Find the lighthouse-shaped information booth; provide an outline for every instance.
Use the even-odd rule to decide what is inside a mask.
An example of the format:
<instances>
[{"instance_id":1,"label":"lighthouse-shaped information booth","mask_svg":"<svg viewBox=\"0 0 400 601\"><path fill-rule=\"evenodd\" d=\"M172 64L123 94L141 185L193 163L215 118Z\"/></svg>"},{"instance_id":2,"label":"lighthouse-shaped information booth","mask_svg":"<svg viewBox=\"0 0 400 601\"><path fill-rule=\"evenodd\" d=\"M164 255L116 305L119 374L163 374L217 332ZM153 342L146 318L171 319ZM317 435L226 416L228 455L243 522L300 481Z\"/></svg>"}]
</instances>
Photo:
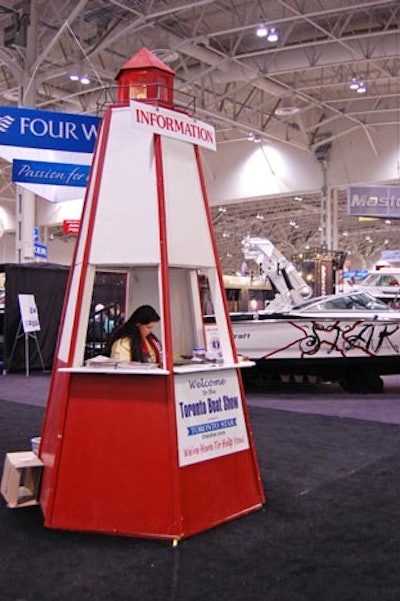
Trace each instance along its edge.
<instances>
[{"instance_id":1,"label":"lighthouse-shaped information booth","mask_svg":"<svg viewBox=\"0 0 400 601\"><path fill-rule=\"evenodd\" d=\"M239 370L249 364L239 360L233 343L199 155L199 144L215 150L214 129L173 105L173 71L144 47L123 66L118 76L119 92L118 103L108 108L100 130L83 211L81 228L71 269L39 453L44 464L40 502L47 527L179 540L260 508L264 499ZM161 317L157 334L164 348L160 366L104 359L85 361L85 343L95 274L107 270L127 274L126 317L141 304L151 304ZM198 283L199 271L208 278L220 345L219 352L207 362L191 361L192 348L206 346Z\"/></svg>"}]
</instances>

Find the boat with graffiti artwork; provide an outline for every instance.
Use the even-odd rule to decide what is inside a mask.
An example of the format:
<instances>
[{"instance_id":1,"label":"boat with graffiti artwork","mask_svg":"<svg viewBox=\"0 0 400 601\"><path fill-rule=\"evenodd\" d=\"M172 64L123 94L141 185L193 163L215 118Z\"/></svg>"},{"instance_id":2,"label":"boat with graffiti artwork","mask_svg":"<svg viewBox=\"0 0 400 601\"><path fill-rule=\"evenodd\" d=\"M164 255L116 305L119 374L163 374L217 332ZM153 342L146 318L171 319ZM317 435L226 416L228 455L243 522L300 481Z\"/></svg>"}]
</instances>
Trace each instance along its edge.
<instances>
[{"instance_id":1,"label":"boat with graffiti artwork","mask_svg":"<svg viewBox=\"0 0 400 601\"><path fill-rule=\"evenodd\" d=\"M344 390L351 392L382 392L384 387L381 376L400 373L400 311L391 309L383 302L364 292L351 292L311 298L306 285L297 274L286 268L283 256L278 254L279 264L277 268L276 249L268 247L268 240L248 240L247 256L256 256L263 272L268 274L277 292L275 299L262 311L230 313L233 334L238 353L254 362L254 367L242 371L244 380L277 379L288 381L324 381L339 382ZM208 348L218 345L218 334L212 316L206 316L205 320ZM302 295L304 301L296 303Z\"/></svg>"},{"instance_id":2,"label":"boat with graffiti artwork","mask_svg":"<svg viewBox=\"0 0 400 601\"><path fill-rule=\"evenodd\" d=\"M311 300L316 302L295 306L291 310L277 313L264 311L230 314L236 347L239 354L247 357L255 363L254 368L243 370L244 381L273 379L302 381L339 381L343 389L352 392L381 392L383 388L382 375L400 373L400 312L389 309L386 305L364 293L354 293L329 296ZM215 327L212 319L205 317L207 337L211 347L215 338ZM352 299L354 303L353 308L329 309L329 304L349 303ZM364 308L356 301L364 301L370 298L371 308Z\"/></svg>"}]
</instances>

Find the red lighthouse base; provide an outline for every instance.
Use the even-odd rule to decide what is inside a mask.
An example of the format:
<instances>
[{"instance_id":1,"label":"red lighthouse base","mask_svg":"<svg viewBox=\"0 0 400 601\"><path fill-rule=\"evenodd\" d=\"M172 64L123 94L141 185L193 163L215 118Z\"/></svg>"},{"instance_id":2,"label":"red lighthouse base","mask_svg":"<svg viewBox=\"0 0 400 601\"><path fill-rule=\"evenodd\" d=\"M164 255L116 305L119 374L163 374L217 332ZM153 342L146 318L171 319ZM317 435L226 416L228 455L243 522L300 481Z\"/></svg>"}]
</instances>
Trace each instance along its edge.
<instances>
[{"instance_id":1,"label":"red lighthouse base","mask_svg":"<svg viewBox=\"0 0 400 601\"><path fill-rule=\"evenodd\" d=\"M68 382L65 403L63 435L51 468L47 454L48 467L43 481L42 502L46 527L145 537L179 539L189 536L260 508L264 501L253 454L251 448L237 453L183 467L178 466L173 400L170 393L170 378L157 375L118 375L88 372L61 374Z\"/></svg>"}]
</instances>

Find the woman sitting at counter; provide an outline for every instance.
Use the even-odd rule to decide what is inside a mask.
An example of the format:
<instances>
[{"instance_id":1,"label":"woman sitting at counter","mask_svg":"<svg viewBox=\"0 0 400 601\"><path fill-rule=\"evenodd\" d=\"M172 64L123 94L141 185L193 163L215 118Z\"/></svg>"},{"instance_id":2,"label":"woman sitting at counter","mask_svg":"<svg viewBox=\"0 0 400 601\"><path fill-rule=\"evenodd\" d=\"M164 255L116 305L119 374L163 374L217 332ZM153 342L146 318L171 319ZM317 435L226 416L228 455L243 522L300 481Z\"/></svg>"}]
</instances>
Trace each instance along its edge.
<instances>
[{"instance_id":1,"label":"woman sitting at counter","mask_svg":"<svg viewBox=\"0 0 400 601\"><path fill-rule=\"evenodd\" d=\"M110 357L125 361L132 361L146 363L155 363L160 364L162 356L162 347L160 342L153 332L154 327L160 322L160 317L153 307L146 305L142 305L135 310L127 321L114 330L109 341L110 351Z\"/></svg>"}]
</instances>

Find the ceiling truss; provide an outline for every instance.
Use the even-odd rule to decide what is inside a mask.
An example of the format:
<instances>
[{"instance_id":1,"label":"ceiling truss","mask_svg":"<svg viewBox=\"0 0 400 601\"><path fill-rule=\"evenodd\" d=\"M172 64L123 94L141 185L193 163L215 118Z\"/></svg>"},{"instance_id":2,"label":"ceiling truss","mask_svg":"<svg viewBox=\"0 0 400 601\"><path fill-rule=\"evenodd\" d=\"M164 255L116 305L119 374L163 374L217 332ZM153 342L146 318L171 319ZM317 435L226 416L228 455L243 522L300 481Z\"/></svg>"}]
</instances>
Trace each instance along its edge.
<instances>
[{"instance_id":1,"label":"ceiling truss","mask_svg":"<svg viewBox=\"0 0 400 601\"><path fill-rule=\"evenodd\" d=\"M233 144L253 134L262 142L278 141L314 154L320 145L349 138L357 129L363 131L367 142L376 154L375 135L383 128L391 128L399 138L400 114L400 1L392 0L79 0L74 3L61 0L4 0L0 5L0 27L5 41L0 50L0 104L33 106L49 110L102 114L104 90L115 86L115 77L121 65L142 46L147 46L174 69L176 91L194 98L196 114L215 126L218 144ZM265 201L231 207L215 224L222 257L232 253L231 241L257 228L267 236L277 233L298 251L309 242L316 245L320 215L320 193L303 200L302 209L289 198L270 201L268 214L264 209ZM352 247L367 256L366 225L348 225L344 211L340 210L340 231L351 232ZM279 40L272 44L254 34L260 21L279 30ZM0 177L0 198L13 201L13 188L9 184L7 168L2 167ZM78 67L92 80L88 87L69 80L69 73ZM365 83L368 92L360 95L349 89L349 82L354 75ZM315 218L313 235L301 223L309 217L308 210ZM384 224L376 249L391 235ZM220 238L219 229L225 221L226 238ZM251 222L253 215L265 214L256 224ZM290 218L298 223L299 229L289 225Z\"/></svg>"}]
</instances>

